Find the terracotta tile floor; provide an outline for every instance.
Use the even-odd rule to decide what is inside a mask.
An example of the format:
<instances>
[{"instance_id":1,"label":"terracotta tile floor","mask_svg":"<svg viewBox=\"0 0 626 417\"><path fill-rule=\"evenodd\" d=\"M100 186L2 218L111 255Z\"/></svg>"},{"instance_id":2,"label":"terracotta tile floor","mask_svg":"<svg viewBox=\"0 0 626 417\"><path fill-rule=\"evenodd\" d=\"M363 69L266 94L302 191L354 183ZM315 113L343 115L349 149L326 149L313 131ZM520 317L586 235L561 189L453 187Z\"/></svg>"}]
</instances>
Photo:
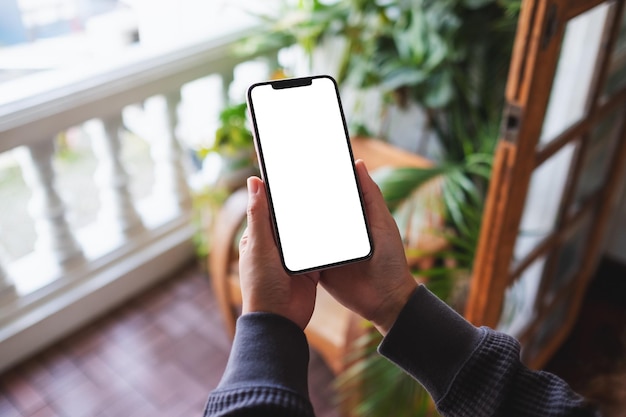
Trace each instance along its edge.
<instances>
[{"instance_id":1,"label":"terracotta tile floor","mask_svg":"<svg viewBox=\"0 0 626 417\"><path fill-rule=\"evenodd\" d=\"M194 263L181 271L179 275L162 283L85 328L4 374L0 378L0 417L80 417L201 416L207 395L218 383L224 369L230 347L230 341L225 332L206 277ZM312 352L310 364L310 390L315 409L320 417L334 417L339 416L333 407L332 374L320 358Z\"/></svg>"}]
</instances>

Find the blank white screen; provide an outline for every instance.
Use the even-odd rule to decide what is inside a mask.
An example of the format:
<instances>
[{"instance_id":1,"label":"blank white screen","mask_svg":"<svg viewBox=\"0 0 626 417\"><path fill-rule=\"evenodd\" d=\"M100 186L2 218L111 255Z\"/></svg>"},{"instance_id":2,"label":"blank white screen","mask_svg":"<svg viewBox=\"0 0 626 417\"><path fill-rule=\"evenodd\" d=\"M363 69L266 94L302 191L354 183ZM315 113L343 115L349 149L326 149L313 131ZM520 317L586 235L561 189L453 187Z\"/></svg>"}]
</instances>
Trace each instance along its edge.
<instances>
[{"instance_id":1,"label":"blank white screen","mask_svg":"<svg viewBox=\"0 0 626 417\"><path fill-rule=\"evenodd\" d=\"M331 78L313 78L311 85L277 89L268 84L253 86L250 92L251 109L256 122L257 138L273 208L277 231L285 265L292 273L365 257L370 253L371 248L359 195L335 86Z\"/></svg>"}]
</instances>

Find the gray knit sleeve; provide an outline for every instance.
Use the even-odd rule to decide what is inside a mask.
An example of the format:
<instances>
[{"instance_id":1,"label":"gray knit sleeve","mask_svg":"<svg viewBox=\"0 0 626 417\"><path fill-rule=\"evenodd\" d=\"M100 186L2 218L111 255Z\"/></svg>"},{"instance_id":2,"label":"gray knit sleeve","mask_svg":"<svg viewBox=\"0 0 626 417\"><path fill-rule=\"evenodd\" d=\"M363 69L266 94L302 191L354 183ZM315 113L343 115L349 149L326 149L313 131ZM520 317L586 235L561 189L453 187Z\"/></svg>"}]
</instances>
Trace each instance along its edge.
<instances>
[{"instance_id":1,"label":"gray knit sleeve","mask_svg":"<svg viewBox=\"0 0 626 417\"><path fill-rule=\"evenodd\" d=\"M422 384L435 400L438 411L446 417L469 416L596 416L595 412L583 398L571 390L569 386L557 376L544 372L530 370L520 362L520 344L511 336L486 328L476 328L421 285L408 301L392 328L379 347L379 352L398 365Z\"/></svg>"},{"instance_id":2,"label":"gray knit sleeve","mask_svg":"<svg viewBox=\"0 0 626 417\"><path fill-rule=\"evenodd\" d=\"M309 356L308 346L305 335L297 325L284 317L268 313L251 313L238 318L235 337L225 372L219 385L209 396L205 410L204 416L274 416L313 417L313 411L308 394L307 376Z\"/></svg>"}]
</instances>

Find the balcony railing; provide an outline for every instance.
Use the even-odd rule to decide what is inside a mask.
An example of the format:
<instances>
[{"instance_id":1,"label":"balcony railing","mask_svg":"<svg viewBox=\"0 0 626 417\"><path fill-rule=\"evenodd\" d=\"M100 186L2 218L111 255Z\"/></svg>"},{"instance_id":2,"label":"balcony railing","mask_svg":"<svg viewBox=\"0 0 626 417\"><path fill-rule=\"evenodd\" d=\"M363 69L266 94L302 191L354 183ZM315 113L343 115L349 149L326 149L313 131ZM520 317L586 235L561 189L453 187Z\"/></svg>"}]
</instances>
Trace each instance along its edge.
<instances>
[{"instance_id":1,"label":"balcony railing","mask_svg":"<svg viewBox=\"0 0 626 417\"><path fill-rule=\"evenodd\" d=\"M220 76L222 93L215 99L225 102L236 65L251 59L265 59L276 62L276 51L257 56L236 56L232 51L233 44L247 33L236 33L221 38L198 42L164 52L152 52L139 49L117 59L115 63L99 65L88 71L60 71L54 74L35 74L0 85L0 152L16 151L25 182L32 194L28 211L36 232L35 251L15 260L0 263L0 370L7 367L89 321L172 272L193 256L190 191L183 162L185 157L176 135L182 87L192 81L211 75ZM101 202L97 221L77 230L67 219L71 214L58 189L58 176L53 163L55 136L94 119L100 120L101 134L91 138L98 167L92 183L99 193ZM135 200L129 190L129 173L120 154L123 144L121 130L129 128L123 116L124 108L142 103L152 96L164 96L167 109L164 115L166 131L149 141L154 165L155 188L151 196L141 201Z\"/></svg>"}]
</instances>

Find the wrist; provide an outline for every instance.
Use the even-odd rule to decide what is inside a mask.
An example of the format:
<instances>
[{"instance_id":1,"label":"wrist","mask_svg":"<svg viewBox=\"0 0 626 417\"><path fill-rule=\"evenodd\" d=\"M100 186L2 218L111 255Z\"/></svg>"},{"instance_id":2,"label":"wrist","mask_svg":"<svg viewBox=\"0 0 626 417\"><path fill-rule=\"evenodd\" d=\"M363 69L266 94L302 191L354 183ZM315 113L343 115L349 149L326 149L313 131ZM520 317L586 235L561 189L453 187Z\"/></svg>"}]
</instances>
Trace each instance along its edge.
<instances>
[{"instance_id":1,"label":"wrist","mask_svg":"<svg viewBox=\"0 0 626 417\"><path fill-rule=\"evenodd\" d=\"M276 315L281 316L285 316L280 308L278 308L274 305L266 303L261 302L247 301L249 302L244 301L242 304L242 315L252 313L267 313Z\"/></svg>"},{"instance_id":2,"label":"wrist","mask_svg":"<svg viewBox=\"0 0 626 417\"><path fill-rule=\"evenodd\" d=\"M381 308L380 313L372 322L379 332L384 336L388 333L393 326L401 312L411 296L415 291L418 285L411 275L391 296L387 298L385 302Z\"/></svg>"}]
</instances>

